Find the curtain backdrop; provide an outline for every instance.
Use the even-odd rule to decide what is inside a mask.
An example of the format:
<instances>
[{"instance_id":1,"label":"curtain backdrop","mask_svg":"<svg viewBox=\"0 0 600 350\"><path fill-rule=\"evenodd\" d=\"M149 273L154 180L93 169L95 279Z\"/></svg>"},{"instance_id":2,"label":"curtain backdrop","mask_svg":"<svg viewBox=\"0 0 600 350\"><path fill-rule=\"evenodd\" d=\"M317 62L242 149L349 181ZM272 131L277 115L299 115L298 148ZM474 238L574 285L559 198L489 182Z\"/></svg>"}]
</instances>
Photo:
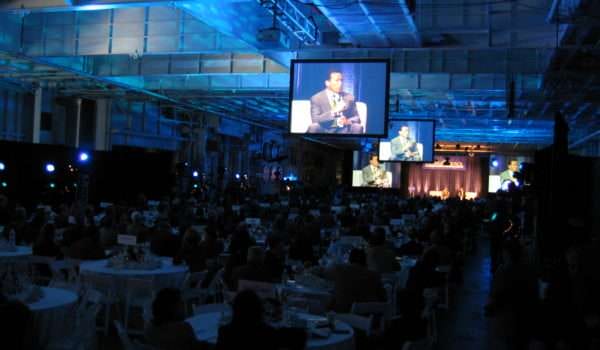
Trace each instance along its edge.
<instances>
[{"instance_id":1,"label":"curtain backdrop","mask_svg":"<svg viewBox=\"0 0 600 350\"><path fill-rule=\"evenodd\" d=\"M466 192L476 192L478 197L482 195L482 171L481 162L478 157L461 157L455 156L449 158L449 162L462 162L465 168L460 170L428 169L424 168L424 164L410 164L408 175L408 188L409 192L416 196L428 196L430 191L442 191L446 186L453 197L461 187Z\"/></svg>"}]
</instances>

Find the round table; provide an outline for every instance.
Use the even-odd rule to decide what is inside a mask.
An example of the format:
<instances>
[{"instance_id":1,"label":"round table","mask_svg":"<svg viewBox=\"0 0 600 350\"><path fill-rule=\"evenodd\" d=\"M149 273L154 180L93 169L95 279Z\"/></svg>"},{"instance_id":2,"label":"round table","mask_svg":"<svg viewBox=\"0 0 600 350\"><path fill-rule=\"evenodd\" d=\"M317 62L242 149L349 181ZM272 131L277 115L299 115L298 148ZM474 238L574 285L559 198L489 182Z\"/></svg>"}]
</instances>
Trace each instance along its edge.
<instances>
[{"instance_id":1,"label":"round table","mask_svg":"<svg viewBox=\"0 0 600 350\"><path fill-rule=\"evenodd\" d=\"M32 255L32 248L28 246L15 246L16 250L15 251L11 251L1 250L0 253L0 261L6 262L5 261L15 260L23 258L26 258Z\"/></svg>"},{"instance_id":2,"label":"round table","mask_svg":"<svg viewBox=\"0 0 600 350\"><path fill-rule=\"evenodd\" d=\"M343 332L331 333L329 337L325 338L318 338L311 336L309 337L306 345L306 349L332 350L354 350L354 333L352 328L346 323L337 321L336 328ZM201 313L189 318L186 320L192 327L198 340L207 342L211 344L216 344L218 336L219 321L221 317L221 312L209 312L207 313ZM301 313L297 315L302 320L317 319L324 319L323 317Z\"/></svg>"},{"instance_id":3,"label":"round table","mask_svg":"<svg viewBox=\"0 0 600 350\"><path fill-rule=\"evenodd\" d=\"M75 314L74 312L78 298L77 294L71 291L58 288L42 287L41 289L43 294L40 299L27 305L33 314L34 318L34 327L35 341L37 345L43 348L54 341L60 341L63 337L67 337L75 323Z\"/></svg>"},{"instance_id":4,"label":"round table","mask_svg":"<svg viewBox=\"0 0 600 350\"><path fill-rule=\"evenodd\" d=\"M171 258L161 258L162 264L160 268L152 269L138 269L116 268L108 266L108 260L104 259L100 260L86 261L81 262L79 268L84 280L86 275L100 275L109 276L113 279L115 286L115 293L121 297L126 296L127 280L132 279L152 279L155 290L157 291L163 288L170 287L180 288L185 278L188 268L186 265L173 265Z\"/></svg>"}]
</instances>

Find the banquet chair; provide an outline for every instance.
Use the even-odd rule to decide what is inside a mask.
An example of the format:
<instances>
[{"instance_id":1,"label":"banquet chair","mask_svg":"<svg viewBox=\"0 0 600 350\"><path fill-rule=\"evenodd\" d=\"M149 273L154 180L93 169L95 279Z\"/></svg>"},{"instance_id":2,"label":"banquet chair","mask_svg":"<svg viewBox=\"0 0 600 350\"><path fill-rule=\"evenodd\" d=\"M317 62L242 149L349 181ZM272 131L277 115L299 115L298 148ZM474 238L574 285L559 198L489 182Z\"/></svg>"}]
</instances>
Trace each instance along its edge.
<instances>
[{"instance_id":1,"label":"banquet chair","mask_svg":"<svg viewBox=\"0 0 600 350\"><path fill-rule=\"evenodd\" d=\"M76 292L79 290L80 284L79 276L77 272L78 267L79 263L75 261L70 259L68 260L56 260L52 262L50 266L52 273L52 279L49 283L49 286L60 288L68 289Z\"/></svg>"},{"instance_id":2,"label":"banquet chair","mask_svg":"<svg viewBox=\"0 0 600 350\"><path fill-rule=\"evenodd\" d=\"M45 348L48 350L93 350L97 349L96 322L97 316L102 306L103 298L101 293L93 289L89 289L84 294L75 311L75 318L74 331L69 333L69 337L61 337L60 340L51 343Z\"/></svg>"},{"instance_id":3,"label":"banquet chair","mask_svg":"<svg viewBox=\"0 0 600 350\"><path fill-rule=\"evenodd\" d=\"M258 296L262 298L276 298L276 289L274 284L272 283L254 281L246 280L238 280L238 287L237 291L239 292L248 289L252 290L257 293Z\"/></svg>"},{"instance_id":4,"label":"banquet chair","mask_svg":"<svg viewBox=\"0 0 600 350\"><path fill-rule=\"evenodd\" d=\"M348 324L354 329L360 330L360 331L364 332L367 337L371 335L373 320L373 316L363 316L347 313L341 314L335 314L335 319Z\"/></svg>"},{"instance_id":5,"label":"banquet chair","mask_svg":"<svg viewBox=\"0 0 600 350\"><path fill-rule=\"evenodd\" d=\"M103 331L104 331L105 336L108 335L110 318L111 318L111 310L114 306L119 313L119 301L116 295L116 288L114 280L109 276L98 274L83 275L82 284L86 291L92 289L98 291L102 296L101 303L104 308L104 315L103 326L96 328Z\"/></svg>"},{"instance_id":6,"label":"banquet chair","mask_svg":"<svg viewBox=\"0 0 600 350\"><path fill-rule=\"evenodd\" d=\"M203 303L206 298L208 293L206 289L201 288L201 284L208 272L188 272L182 286L182 298L184 302L186 313L190 310L190 303L192 306L194 302Z\"/></svg>"},{"instance_id":7,"label":"banquet chair","mask_svg":"<svg viewBox=\"0 0 600 350\"><path fill-rule=\"evenodd\" d=\"M52 274L52 264L56 259L53 257L39 256L31 255L28 259L30 266L32 281L35 284L41 284L45 285L49 284L53 277ZM44 276L40 271L44 269L44 265L49 272L50 270L50 275Z\"/></svg>"},{"instance_id":8,"label":"banquet chair","mask_svg":"<svg viewBox=\"0 0 600 350\"><path fill-rule=\"evenodd\" d=\"M126 281L126 291L123 324L124 328L131 334L143 334L146 323L150 321L151 317L151 305L155 297L155 286L154 279L131 278ZM130 313L134 308L139 308L141 312L143 324L141 329L130 329Z\"/></svg>"},{"instance_id":9,"label":"banquet chair","mask_svg":"<svg viewBox=\"0 0 600 350\"><path fill-rule=\"evenodd\" d=\"M356 302L352 304L351 313L355 315L366 316L372 317L372 328L371 333L376 336L380 336L383 335L387 325L392 318L391 313L392 311L389 304L385 302Z\"/></svg>"}]
</instances>

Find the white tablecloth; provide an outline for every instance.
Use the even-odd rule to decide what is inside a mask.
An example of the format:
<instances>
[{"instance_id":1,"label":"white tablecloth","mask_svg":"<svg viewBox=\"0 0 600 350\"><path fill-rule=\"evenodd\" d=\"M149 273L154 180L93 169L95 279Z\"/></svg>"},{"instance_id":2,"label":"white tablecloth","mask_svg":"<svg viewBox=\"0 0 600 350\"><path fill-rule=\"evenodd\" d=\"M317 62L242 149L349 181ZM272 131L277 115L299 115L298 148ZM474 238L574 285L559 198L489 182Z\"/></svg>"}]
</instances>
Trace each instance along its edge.
<instances>
[{"instance_id":1,"label":"white tablecloth","mask_svg":"<svg viewBox=\"0 0 600 350\"><path fill-rule=\"evenodd\" d=\"M307 344L306 349L333 350L354 350L354 332L350 326L342 322L336 322L336 327L347 332L345 333L333 333L327 338L321 338L309 337ZM216 344L218 333L219 321L222 313L217 312L212 312L210 313L204 313L196 315L186 320L193 328L198 340L206 341L212 344ZM309 317L319 317L305 314L299 314L298 316L305 319Z\"/></svg>"},{"instance_id":2,"label":"white tablecloth","mask_svg":"<svg viewBox=\"0 0 600 350\"><path fill-rule=\"evenodd\" d=\"M53 341L60 341L61 338L69 334L75 321L75 309L78 296L73 292L64 289L43 287L42 288L43 295L41 299L35 302L27 304L34 316L34 325L35 343L43 348Z\"/></svg>"},{"instance_id":3,"label":"white tablecloth","mask_svg":"<svg viewBox=\"0 0 600 350\"><path fill-rule=\"evenodd\" d=\"M92 274L108 275L113 277L117 295L121 297L125 296L127 280L132 278L139 279L153 279L153 283L156 291L168 287L180 288L182 284L188 269L187 265L173 265L171 258L163 258L161 267L157 269L142 270L132 269L116 269L107 265L107 260L84 261L80 265L80 272L85 282L85 275Z\"/></svg>"},{"instance_id":4,"label":"white tablecloth","mask_svg":"<svg viewBox=\"0 0 600 350\"><path fill-rule=\"evenodd\" d=\"M32 248L28 246L16 246L16 251L0 251L0 261L6 262L7 261L19 259L24 258L26 258L32 255Z\"/></svg>"}]
</instances>

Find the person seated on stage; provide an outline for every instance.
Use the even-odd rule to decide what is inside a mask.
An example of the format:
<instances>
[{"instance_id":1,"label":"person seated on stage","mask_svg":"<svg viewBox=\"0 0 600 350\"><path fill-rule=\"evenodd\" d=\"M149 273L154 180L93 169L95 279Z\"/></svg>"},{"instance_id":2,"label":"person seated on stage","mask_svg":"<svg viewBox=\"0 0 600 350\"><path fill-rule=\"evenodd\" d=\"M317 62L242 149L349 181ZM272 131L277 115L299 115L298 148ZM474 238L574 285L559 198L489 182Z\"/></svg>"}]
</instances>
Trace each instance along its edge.
<instances>
[{"instance_id":1,"label":"person seated on stage","mask_svg":"<svg viewBox=\"0 0 600 350\"><path fill-rule=\"evenodd\" d=\"M443 200L445 200L449 199L450 195L450 193L447 187L444 187L442 191L441 192L440 198Z\"/></svg>"},{"instance_id":2,"label":"person seated on stage","mask_svg":"<svg viewBox=\"0 0 600 350\"><path fill-rule=\"evenodd\" d=\"M335 312L346 313L350 312L353 302L384 302L386 299L386 293L379 273L367 269L366 263L366 255L364 251L359 249L352 249L349 256L349 264L342 264L336 265L324 272L324 277L334 282L334 296L331 307Z\"/></svg>"},{"instance_id":3,"label":"person seated on stage","mask_svg":"<svg viewBox=\"0 0 600 350\"><path fill-rule=\"evenodd\" d=\"M400 266L396 260L396 256L394 251L386 245L385 232L382 228L377 228L371 235L369 242L369 246L367 250L367 266L369 270L381 273L390 273L399 270Z\"/></svg>"},{"instance_id":4,"label":"person seated on stage","mask_svg":"<svg viewBox=\"0 0 600 350\"><path fill-rule=\"evenodd\" d=\"M380 166L378 156L375 154L371 154L369 158L369 165L368 165L362 169L362 185L369 187L386 187L387 177L386 171Z\"/></svg>"},{"instance_id":5,"label":"person seated on stage","mask_svg":"<svg viewBox=\"0 0 600 350\"><path fill-rule=\"evenodd\" d=\"M232 275L230 289L233 291L237 291L239 280L245 280L261 282L272 282L264 263L265 254L263 248L258 246L253 246L248 249L247 259L247 263L234 269Z\"/></svg>"},{"instance_id":6,"label":"person seated on stage","mask_svg":"<svg viewBox=\"0 0 600 350\"><path fill-rule=\"evenodd\" d=\"M267 324L264 319L264 310L262 301L258 295L252 290L247 289L238 293L233 301L232 312L233 310L231 323L219 327L216 348L218 350L256 349L267 350L285 349L296 350L305 349L307 337L306 332L302 329L283 328L276 329Z\"/></svg>"},{"instance_id":7,"label":"person seated on stage","mask_svg":"<svg viewBox=\"0 0 600 350\"><path fill-rule=\"evenodd\" d=\"M163 350L176 349L208 349L207 344L198 340L191 325L185 321L185 307L179 290L172 288L166 288L159 291L152 304L152 312L153 318L151 324L144 332L145 339L148 344L154 348Z\"/></svg>"},{"instance_id":8,"label":"person seated on stage","mask_svg":"<svg viewBox=\"0 0 600 350\"><path fill-rule=\"evenodd\" d=\"M402 126L398 132L398 136L394 138L390 141L391 153L391 159L395 160L406 161L422 161L422 156L417 148L417 144L409 135L409 127L405 125L406 126Z\"/></svg>"}]
</instances>

